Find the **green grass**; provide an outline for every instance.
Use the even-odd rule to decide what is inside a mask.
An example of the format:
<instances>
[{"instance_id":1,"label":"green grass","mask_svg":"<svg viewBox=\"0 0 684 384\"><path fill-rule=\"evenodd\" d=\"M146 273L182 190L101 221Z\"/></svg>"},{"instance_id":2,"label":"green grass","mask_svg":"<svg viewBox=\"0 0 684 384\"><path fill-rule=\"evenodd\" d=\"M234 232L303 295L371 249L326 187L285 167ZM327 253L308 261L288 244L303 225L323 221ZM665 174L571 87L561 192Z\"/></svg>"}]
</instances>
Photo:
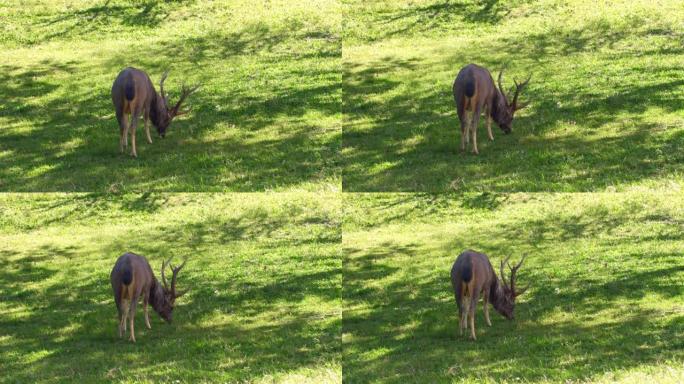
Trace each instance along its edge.
<instances>
[{"instance_id":1,"label":"green grass","mask_svg":"<svg viewBox=\"0 0 684 384\"><path fill-rule=\"evenodd\" d=\"M0 382L14 383L109 382L125 383L278 382L341 382L341 200L330 194L280 193L276 194L157 194L99 195L81 194L0 194L0 364L2 371ZM136 318L136 344L118 338L116 313L108 275L117 257L128 250L147 256L158 277L163 257L189 258L178 279L179 289L192 289L176 305L173 324L167 326L155 312L150 315L152 330L146 330L141 310Z\"/></svg>"},{"instance_id":2,"label":"green grass","mask_svg":"<svg viewBox=\"0 0 684 384\"><path fill-rule=\"evenodd\" d=\"M475 383L639 383L643 382L680 383L684 380L684 199L681 193L631 193L615 194L467 194L459 196L419 194L362 194L345 196L343 287L343 353L344 381L350 383ZM520 284L531 283L531 288L516 303L516 319L510 322L498 314L492 315L492 328L485 325L481 303L476 314L477 342L458 336L457 311L449 276L451 266L460 252L469 248L485 252L495 264L508 254L515 260L525 254L529 255L519 274Z\"/></svg>"},{"instance_id":3,"label":"green grass","mask_svg":"<svg viewBox=\"0 0 684 384\"><path fill-rule=\"evenodd\" d=\"M452 0L372 1L346 0L343 43L343 190L348 191L448 191L599 191L667 188L683 184L684 108L684 82L680 68L684 55L684 7L680 1L617 0L596 2L589 0L558 1L554 0ZM460 153L460 126L457 119L451 87L459 69L471 62L487 66L496 74L505 65L504 82L507 86L531 73L533 79L521 97L532 104L514 118L513 134L506 136L494 126L495 142L488 142L483 121L478 132L480 156Z\"/></svg>"},{"instance_id":4,"label":"green grass","mask_svg":"<svg viewBox=\"0 0 684 384\"><path fill-rule=\"evenodd\" d=\"M327 191L341 188L340 148L341 144L341 12L335 0L311 0L306 2L233 0L217 2L195 1L71 0L49 1L31 0L18 5L15 1L0 1L0 46L3 52L0 79L0 191L182 191ZM173 122L166 139L153 138L154 144L147 144L142 129L138 130L138 160L118 152L119 130L110 96L111 85L120 70L131 65L147 71L157 88L163 70L170 69L167 86L170 99L177 100L182 83L203 83L201 91L187 99L194 112Z\"/></svg>"}]
</instances>

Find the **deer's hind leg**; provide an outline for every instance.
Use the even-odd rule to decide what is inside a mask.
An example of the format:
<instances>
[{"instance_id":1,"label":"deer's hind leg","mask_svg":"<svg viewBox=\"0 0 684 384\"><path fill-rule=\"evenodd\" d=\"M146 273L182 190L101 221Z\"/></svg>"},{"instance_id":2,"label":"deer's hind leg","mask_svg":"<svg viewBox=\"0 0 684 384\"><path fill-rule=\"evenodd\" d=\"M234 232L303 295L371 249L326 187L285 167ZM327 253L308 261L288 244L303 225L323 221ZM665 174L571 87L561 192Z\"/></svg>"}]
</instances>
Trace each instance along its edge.
<instances>
[{"instance_id":1,"label":"deer's hind leg","mask_svg":"<svg viewBox=\"0 0 684 384\"><path fill-rule=\"evenodd\" d=\"M120 313L119 330L119 337L122 337L121 338L125 335L126 329L126 324L129 313L130 307L130 301L125 299L123 299L120 304L119 313Z\"/></svg>"},{"instance_id":2,"label":"deer's hind leg","mask_svg":"<svg viewBox=\"0 0 684 384\"><path fill-rule=\"evenodd\" d=\"M116 117L119 125L120 131L120 152L124 154L124 148L127 147L128 122L128 116L122 112L116 111Z\"/></svg>"},{"instance_id":3,"label":"deer's hind leg","mask_svg":"<svg viewBox=\"0 0 684 384\"><path fill-rule=\"evenodd\" d=\"M130 129L131 141L132 147L131 156L136 157L137 157L136 140L136 131L139 119L139 116L141 112L140 110L136 110L138 111L134 111L131 115L131 121L129 129Z\"/></svg>"},{"instance_id":4,"label":"deer's hind leg","mask_svg":"<svg viewBox=\"0 0 684 384\"><path fill-rule=\"evenodd\" d=\"M144 113L144 126L147 139L148 143L152 145L152 141L149 128L149 109L146 109Z\"/></svg>"},{"instance_id":5,"label":"deer's hind leg","mask_svg":"<svg viewBox=\"0 0 684 384\"><path fill-rule=\"evenodd\" d=\"M459 328L460 334L462 337L464 329L467 331L468 327L469 306L470 297L466 296L463 296L459 304L460 314L460 321Z\"/></svg>"},{"instance_id":6,"label":"deer's hind leg","mask_svg":"<svg viewBox=\"0 0 684 384\"><path fill-rule=\"evenodd\" d=\"M468 110L467 112L468 99L464 98L462 102L457 102L457 112L459 119L461 131L461 150L465 152L466 146L467 141L468 143L468 128L469 124L468 119Z\"/></svg>"},{"instance_id":7,"label":"deer's hind leg","mask_svg":"<svg viewBox=\"0 0 684 384\"><path fill-rule=\"evenodd\" d=\"M475 321L475 315L477 302L479 298L478 296L478 292L473 292L473 296L468 304L469 308L469 318L470 324L471 336L473 340L476 340Z\"/></svg>"},{"instance_id":8,"label":"deer's hind leg","mask_svg":"<svg viewBox=\"0 0 684 384\"><path fill-rule=\"evenodd\" d=\"M135 298L130 300L130 314L129 321L130 323L129 340L136 343L134 327L135 315L137 304L137 298L136 300Z\"/></svg>"},{"instance_id":9,"label":"deer's hind leg","mask_svg":"<svg viewBox=\"0 0 684 384\"><path fill-rule=\"evenodd\" d=\"M479 154L477 146L477 129L481 112L481 106L476 104L473 108L473 112L471 124L471 130L473 145L473 153Z\"/></svg>"}]
</instances>

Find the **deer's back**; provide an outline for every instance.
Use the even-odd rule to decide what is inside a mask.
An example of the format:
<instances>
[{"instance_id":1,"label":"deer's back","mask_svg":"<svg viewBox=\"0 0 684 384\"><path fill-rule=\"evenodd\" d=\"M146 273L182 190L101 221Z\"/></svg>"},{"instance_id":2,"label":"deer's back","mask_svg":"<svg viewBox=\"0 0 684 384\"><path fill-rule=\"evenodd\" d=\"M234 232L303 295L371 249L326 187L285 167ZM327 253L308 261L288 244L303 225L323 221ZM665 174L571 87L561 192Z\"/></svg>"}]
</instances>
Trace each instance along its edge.
<instances>
[{"instance_id":1,"label":"deer's back","mask_svg":"<svg viewBox=\"0 0 684 384\"><path fill-rule=\"evenodd\" d=\"M483 99L490 99L494 94L495 88L493 80L490 73L486 68L473 64L468 64L460 70L454 82L453 89L454 96L457 102L461 97L472 97L474 94Z\"/></svg>"},{"instance_id":2,"label":"deer's back","mask_svg":"<svg viewBox=\"0 0 684 384\"><path fill-rule=\"evenodd\" d=\"M128 285L132 283L140 287L145 287L149 286L154 278L152 270L148 262L144 257L131 253L126 253L118 258L110 275L111 281L113 286Z\"/></svg>"},{"instance_id":3,"label":"deer's back","mask_svg":"<svg viewBox=\"0 0 684 384\"><path fill-rule=\"evenodd\" d=\"M131 104L140 108L148 108L154 97L156 92L149 76L144 72L135 68L129 67L121 71L116 78L112 86L112 99L115 107L123 109L125 113L129 113Z\"/></svg>"},{"instance_id":4,"label":"deer's back","mask_svg":"<svg viewBox=\"0 0 684 384\"><path fill-rule=\"evenodd\" d=\"M496 278L494 272L493 268L487 256L483 254L470 250L468 250L461 253L457 258L451 270L451 279L454 287L458 287L462 281L468 282L474 279L476 285L480 287L488 286L492 284Z\"/></svg>"}]
</instances>

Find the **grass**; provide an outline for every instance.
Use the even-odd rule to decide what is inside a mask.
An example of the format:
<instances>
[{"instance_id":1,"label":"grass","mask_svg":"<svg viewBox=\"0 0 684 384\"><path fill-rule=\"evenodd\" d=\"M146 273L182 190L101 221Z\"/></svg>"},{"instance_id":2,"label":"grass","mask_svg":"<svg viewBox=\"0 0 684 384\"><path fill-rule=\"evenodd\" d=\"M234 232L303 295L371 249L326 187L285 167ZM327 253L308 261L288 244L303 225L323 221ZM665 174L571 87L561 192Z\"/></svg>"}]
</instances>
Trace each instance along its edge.
<instances>
[{"instance_id":1,"label":"grass","mask_svg":"<svg viewBox=\"0 0 684 384\"><path fill-rule=\"evenodd\" d=\"M432 192L454 190L469 192L497 191L502 192L573 192L651 189L660 189L683 185L683 170L684 120L681 101L684 96L681 63L684 58L684 6L677 0L650 1L530 0L523 1L491 0L454 0L370 1L346 0L343 45L343 190L356 192L377 191ZM471 62L487 66L495 75L505 66L504 83L508 86L532 73L532 80L520 98L532 104L515 116L512 135L505 136L494 126L495 141L489 143L483 121L479 130L480 156L460 153L460 126L457 119L451 87L459 69Z\"/></svg>"},{"instance_id":2,"label":"grass","mask_svg":"<svg viewBox=\"0 0 684 384\"><path fill-rule=\"evenodd\" d=\"M270 194L156 194L99 195L71 194L0 194L0 363L3 383L46 383L79 382L150 383L154 382L195 383L209 382L300 383L341 382L341 201L330 194L284 193ZM173 324L167 326L155 312L150 314L152 330L145 329L141 311L136 318L136 344L118 338L116 312L108 276L117 257L128 250L147 256L158 277L162 258L190 259L178 279L178 289L192 289L176 305Z\"/></svg>"},{"instance_id":3,"label":"grass","mask_svg":"<svg viewBox=\"0 0 684 384\"><path fill-rule=\"evenodd\" d=\"M349 194L345 196L343 287L343 353L344 381L350 383L516 383L637 383L645 380L661 383L680 383L684 378L684 202L680 193L629 193L613 194L465 194L460 196L420 194ZM530 283L532 288L517 300L515 321L510 322L498 314L492 315L492 328L485 325L481 304L476 315L477 342L458 336L457 311L448 274L458 253L469 248L487 253L495 264L508 254L516 261L524 254L529 255L519 274L520 284Z\"/></svg>"},{"instance_id":4,"label":"grass","mask_svg":"<svg viewBox=\"0 0 684 384\"><path fill-rule=\"evenodd\" d=\"M341 13L335 0L313 0L296 3L282 0L257 2L238 0L215 2L184 0L167 1L99 0L34 0L25 2L0 1L0 44L4 58L0 67L0 178L0 191L57 191L114 192L177 191L327 191L340 189L341 105ZM146 70L157 87L163 70L170 69L166 87L172 102L178 99L181 83L202 83L201 91L187 99L194 112L173 122L167 137L148 145L140 128L138 132L138 160L118 152L119 132L109 91L118 72L129 65Z\"/></svg>"}]
</instances>

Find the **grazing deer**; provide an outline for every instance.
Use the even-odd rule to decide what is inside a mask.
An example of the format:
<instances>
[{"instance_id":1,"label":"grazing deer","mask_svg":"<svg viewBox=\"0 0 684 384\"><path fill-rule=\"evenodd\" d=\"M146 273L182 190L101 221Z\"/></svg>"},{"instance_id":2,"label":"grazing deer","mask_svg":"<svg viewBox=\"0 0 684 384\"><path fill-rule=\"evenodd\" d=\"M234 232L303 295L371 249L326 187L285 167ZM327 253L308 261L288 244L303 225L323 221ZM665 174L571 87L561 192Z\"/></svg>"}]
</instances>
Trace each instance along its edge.
<instances>
[{"instance_id":1,"label":"grazing deer","mask_svg":"<svg viewBox=\"0 0 684 384\"><path fill-rule=\"evenodd\" d=\"M462 336L464 328L468 330L468 320L470 324L472 340L476 340L475 326L474 322L476 306L480 296L483 298L485 319L488 325L491 326L488 309L488 303L492 304L495 310L511 321L514 317L514 309L516 297L526 291L529 286L516 291L516 273L524 261L525 257L515 266L511 267L508 263L510 256L501 261L500 271L502 280L498 279L492 266L487 256L468 249L460 254L454 263L451 272L451 280L459 310L460 320L459 329ZM504 263L511 269L510 284L505 281L504 272Z\"/></svg>"},{"instance_id":2,"label":"grazing deer","mask_svg":"<svg viewBox=\"0 0 684 384\"><path fill-rule=\"evenodd\" d=\"M148 262L144 257L130 253L125 253L117 259L110 276L119 318L119 336L123 337L126 330L126 319L130 320L130 336L129 340L135 342L134 323L136 308L138 301L142 296L146 328L151 329L148 313L148 302L153 308L166 322L171 323L175 300L185 294L188 291L176 292L176 281L178 272L184 267L186 260L176 269L170 263L171 259L163 262L161 272L163 287L157 280ZM164 272L168 263L171 267L173 275L170 289L167 283Z\"/></svg>"},{"instance_id":3,"label":"grazing deer","mask_svg":"<svg viewBox=\"0 0 684 384\"><path fill-rule=\"evenodd\" d=\"M460 70L453 84L453 93L461 128L461 150L464 151L472 135L473 153L479 154L477 146L477 129L481 113L485 112L487 119L487 131L490 140L494 140L491 129L492 118L505 134L510 134L514 113L523 108L528 104L518 104L518 97L520 93L528 83L531 77L519 84L514 79L515 87L515 92L511 102L509 103L510 98L504 92L501 82L503 70L499 72L498 79L499 89L495 86L490 72L485 68L473 64L469 64ZM468 111L472 112L469 120L467 116Z\"/></svg>"},{"instance_id":4,"label":"grazing deer","mask_svg":"<svg viewBox=\"0 0 684 384\"><path fill-rule=\"evenodd\" d=\"M199 85L189 88L183 85L180 98L176 105L170 108L168 102L168 98L164 91L164 82L168 74L168 70L163 74L160 83L160 94L157 93L149 77L145 72L130 67L121 71L113 83L111 93L116 112L116 116L120 129L120 149L122 153L128 145L128 133L130 129L132 148L131 155L137 158L136 143L136 132L139 116L143 115L145 130L148 142L152 143L149 128L149 120L155 126L160 137L164 138L167 128L175 117L190 111L180 111L180 106L188 96L199 89ZM128 117L129 113L131 115L130 123Z\"/></svg>"}]
</instances>

